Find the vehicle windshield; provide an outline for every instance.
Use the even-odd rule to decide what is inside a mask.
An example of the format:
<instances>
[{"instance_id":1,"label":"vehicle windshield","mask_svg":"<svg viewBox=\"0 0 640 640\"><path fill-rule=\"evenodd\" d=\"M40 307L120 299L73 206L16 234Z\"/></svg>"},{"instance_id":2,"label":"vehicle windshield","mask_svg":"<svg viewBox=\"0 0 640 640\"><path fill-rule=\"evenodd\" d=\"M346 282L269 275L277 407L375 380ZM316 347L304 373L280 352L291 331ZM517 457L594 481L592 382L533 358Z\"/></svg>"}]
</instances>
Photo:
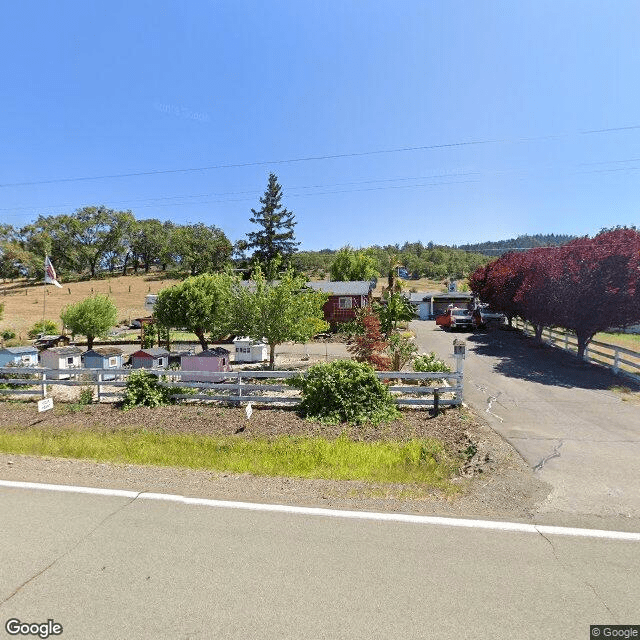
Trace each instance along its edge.
<instances>
[{"instance_id":1,"label":"vehicle windshield","mask_svg":"<svg viewBox=\"0 0 640 640\"><path fill-rule=\"evenodd\" d=\"M467 310L459 309L455 309L453 310L452 311L452 315L457 316L467 316L471 313Z\"/></svg>"}]
</instances>

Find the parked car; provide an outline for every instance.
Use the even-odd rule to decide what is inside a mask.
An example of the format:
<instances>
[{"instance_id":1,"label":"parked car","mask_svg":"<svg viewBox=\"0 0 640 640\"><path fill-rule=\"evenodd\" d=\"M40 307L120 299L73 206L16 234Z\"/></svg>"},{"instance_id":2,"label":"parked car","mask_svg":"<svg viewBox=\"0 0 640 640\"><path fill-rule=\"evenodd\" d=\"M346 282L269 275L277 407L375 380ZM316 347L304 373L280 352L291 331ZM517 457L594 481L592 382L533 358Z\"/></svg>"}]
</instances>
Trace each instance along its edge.
<instances>
[{"instance_id":1,"label":"parked car","mask_svg":"<svg viewBox=\"0 0 640 640\"><path fill-rule=\"evenodd\" d=\"M505 324L506 320L505 314L490 311L488 307L479 306L473 311L472 315L475 328L484 329L493 327Z\"/></svg>"},{"instance_id":2,"label":"parked car","mask_svg":"<svg viewBox=\"0 0 640 640\"><path fill-rule=\"evenodd\" d=\"M459 329L472 331L474 328L474 320L472 316L472 312L468 309L456 308L451 308L446 310L446 312L436 317L436 325L440 326L444 329Z\"/></svg>"}]
</instances>

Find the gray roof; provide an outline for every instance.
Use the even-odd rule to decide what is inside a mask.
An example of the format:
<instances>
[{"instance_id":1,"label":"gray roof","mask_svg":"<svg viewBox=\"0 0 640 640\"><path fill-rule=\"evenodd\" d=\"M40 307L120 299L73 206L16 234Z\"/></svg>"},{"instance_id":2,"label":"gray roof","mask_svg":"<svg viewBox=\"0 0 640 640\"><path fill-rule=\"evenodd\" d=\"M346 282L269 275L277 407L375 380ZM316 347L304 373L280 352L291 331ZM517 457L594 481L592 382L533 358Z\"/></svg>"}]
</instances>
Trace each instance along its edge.
<instances>
[{"instance_id":1,"label":"gray roof","mask_svg":"<svg viewBox=\"0 0 640 640\"><path fill-rule=\"evenodd\" d=\"M375 286L374 281L320 281L316 282L308 282L307 286L315 290L336 295L368 295Z\"/></svg>"},{"instance_id":2,"label":"gray roof","mask_svg":"<svg viewBox=\"0 0 640 640\"><path fill-rule=\"evenodd\" d=\"M38 349L33 346L19 346L15 347L7 347L0 350L1 351L8 352L13 354L32 353L38 353Z\"/></svg>"},{"instance_id":3,"label":"gray roof","mask_svg":"<svg viewBox=\"0 0 640 640\"><path fill-rule=\"evenodd\" d=\"M230 351L226 349L221 347L217 347L195 354L198 357L225 357L229 355Z\"/></svg>"},{"instance_id":4,"label":"gray roof","mask_svg":"<svg viewBox=\"0 0 640 640\"><path fill-rule=\"evenodd\" d=\"M99 347L87 351L83 353L83 357L88 355L93 356L99 356L103 357L123 355L123 350L117 347Z\"/></svg>"},{"instance_id":5,"label":"gray roof","mask_svg":"<svg viewBox=\"0 0 640 640\"><path fill-rule=\"evenodd\" d=\"M82 353L82 349L78 347L72 346L68 346L66 347L53 347L45 350L41 353L54 353L60 355L76 355Z\"/></svg>"}]
</instances>

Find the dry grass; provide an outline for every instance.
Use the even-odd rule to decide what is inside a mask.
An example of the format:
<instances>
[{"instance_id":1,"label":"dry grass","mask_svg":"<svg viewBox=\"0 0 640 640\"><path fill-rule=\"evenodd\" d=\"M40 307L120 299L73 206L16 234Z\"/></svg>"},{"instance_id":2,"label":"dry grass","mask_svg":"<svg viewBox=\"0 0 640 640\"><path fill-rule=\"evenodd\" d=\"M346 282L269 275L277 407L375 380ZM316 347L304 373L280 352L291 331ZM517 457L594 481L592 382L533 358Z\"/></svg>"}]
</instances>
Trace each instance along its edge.
<instances>
[{"instance_id":1,"label":"dry grass","mask_svg":"<svg viewBox=\"0 0 640 640\"><path fill-rule=\"evenodd\" d=\"M177 284L178 280L158 278L158 274L116 277L107 279L91 280L66 284L60 289L52 285L47 286L46 304L43 300L43 284L31 285L23 281L0 284L0 303L4 304L4 315L0 325L0 330L7 329L13 330L20 341L27 341L27 331L37 320L42 320L43 304L45 304L45 319L54 321L60 326L60 314L64 307L98 293L109 295L118 308L118 321L147 316L148 312L144 308L144 297L150 293L157 293L162 289Z\"/></svg>"}]
</instances>

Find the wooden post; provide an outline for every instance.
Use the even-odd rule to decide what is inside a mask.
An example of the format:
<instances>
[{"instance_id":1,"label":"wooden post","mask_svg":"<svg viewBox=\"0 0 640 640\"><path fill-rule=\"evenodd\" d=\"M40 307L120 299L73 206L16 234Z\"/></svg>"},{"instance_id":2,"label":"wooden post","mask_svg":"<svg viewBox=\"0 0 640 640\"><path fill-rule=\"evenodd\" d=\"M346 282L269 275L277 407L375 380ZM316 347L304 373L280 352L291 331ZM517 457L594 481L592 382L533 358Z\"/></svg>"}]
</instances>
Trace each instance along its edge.
<instances>
[{"instance_id":1,"label":"wooden post","mask_svg":"<svg viewBox=\"0 0 640 640\"><path fill-rule=\"evenodd\" d=\"M465 341L456 339L453 344L454 348L454 355L456 359L456 364L457 384L460 388L455 395L456 402L459 406L463 401L462 385L463 387L463 374L466 349Z\"/></svg>"},{"instance_id":2,"label":"wooden post","mask_svg":"<svg viewBox=\"0 0 640 640\"><path fill-rule=\"evenodd\" d=\"M434 416L438 416L439 414L439 406L440 394L438 390L434 390Z\"/></svg>"},{"instance_id":3,"label":"wooden post","mask_svg":"<svg viewBox=\"0 0 640 640\"><path fill-rule=\"evenodd\" d=\"M97 375L97 402L100 403L101 401L101 391L102 393L101 385L102 377L102 372L98 372Z\"/></svg>"},{"instance_id":4,"label":"wooden post","mask_svg":"<svg viewBox=\"0 0 640 640\"><path fill-rule=\"evenodd\" d=\"M48 397L47 396L46 374L46 372L44 372L44 370L41 374L42 396L44 398Z\"/></svg>"},{"instance_id":5,"label":"wooden post","mask_svg":"<svg viewBox=\"0 0 640 640\"><path fill-rule=\"evenodd\" d=\"M619 366L620 354L619 350L615 347L614 357L613 370L616 375L619 371Z\"/></svg>"}]
</instances>

